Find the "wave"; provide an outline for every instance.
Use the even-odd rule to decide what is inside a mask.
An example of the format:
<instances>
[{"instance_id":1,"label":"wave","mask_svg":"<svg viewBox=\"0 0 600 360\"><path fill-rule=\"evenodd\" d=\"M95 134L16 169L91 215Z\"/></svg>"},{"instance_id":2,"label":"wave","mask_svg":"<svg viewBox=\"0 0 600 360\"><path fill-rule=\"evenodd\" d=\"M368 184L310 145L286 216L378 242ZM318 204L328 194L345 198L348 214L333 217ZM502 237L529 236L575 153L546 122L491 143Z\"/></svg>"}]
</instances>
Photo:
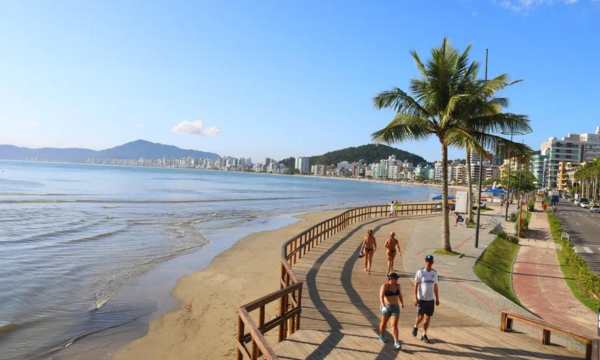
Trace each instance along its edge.
<instances>
[{"instance_id":1,"label":"wave","mask_svg":"<svg viewBox=\"0 0 600 360\"><path fill-rule=\"evenodd\" d=\"M95 240L97 240L115 235L122 232L126 231L128 227L127 225L126 225L110 231L108 231L97 234L92 235L74 239L66 241L57 245L68 244L73 244L85 242Z\"/></svg>"},{"instance_id":2,"label":"wave","mask_svg":"<svg viewBox=\"0 0 600 360\"><path fill-rule=\"evenodd\" d=\"M102 225L107 223L108 218L104 218L81 226L77 226L77 227L58 230L29 236L18 239L10 240L6 240L0 241L0 244L17 244L32 243L38 241L43 240L49 237L53 237L66 235L78 233L95 226ZM79 224L86 221L82 219L66 224L69 225L74 225Z\"/></svg>"},{"instance_id":3,"label":"wave","mask_svg":"<svg viewBox=\"0 0 600 360\"><path fill-rule=\"evenodd\" d=\"M142 200L110 199L105 200L101 199L76 199L72 200L68 199L61 199L51 200L43 199L21 200L0 200L0 204L50 204L73 203L98 204L175 204L198 203L238 202L265 201L295 200L306 199L306 197L265 197L263 198L237 198L215 199L193 199L171 200L148 199Z\"/></svg>"},{"instance_id":4,"label":"wave","mask_svg":"<svg viewBox=\"0 0 600 360\"><path fill-rule=\"evenodd\" d=\"M17 325L13 323L10 322L0 321L0 336L13 331L17 328Z\"/></svg>"},{"instance_id":5,"label":"wave","mask_svg":"<svg viewBox=\"0 0 600 360\"><path fill-rule=\"evenodd\" d=\"M97 311L104 307L110 300L111 298L109 295L108 297L102 298L96 300L95 307L90 311Z\"/></svg>"}]
</instances>

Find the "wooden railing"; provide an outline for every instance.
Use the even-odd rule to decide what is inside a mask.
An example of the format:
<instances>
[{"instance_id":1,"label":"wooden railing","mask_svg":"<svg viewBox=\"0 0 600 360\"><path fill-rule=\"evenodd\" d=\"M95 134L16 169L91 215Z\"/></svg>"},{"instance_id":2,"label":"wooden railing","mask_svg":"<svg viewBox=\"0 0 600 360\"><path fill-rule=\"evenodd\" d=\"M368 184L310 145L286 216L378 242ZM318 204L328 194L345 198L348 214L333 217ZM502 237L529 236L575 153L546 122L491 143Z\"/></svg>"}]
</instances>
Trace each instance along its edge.
<instances>
[{"instance_id":1,"label":"wooden railing","mask_svg":"<svg viewBox=\"0 0 600 360\"><path fill-rule=\"evenodd\" d=\"M585 359L592 360L593 346L594 340L585 336L573 333L542 321L517 314L502 311L501 314L500 330L504 332L512 331L513 327L513 322L517 321L529 326L540 329L542 332L542 344L547 345L551 345L551 335L554 333L573 339L585 346ZM593 358L598 358L598 353L597 355Z\"/></svg>"},{"instance_id":2,"label":"wooden railing","mask_svg":"<svg viewBox=\"0 0 600 360\"><path fill-rule=\"evenodd\" d=\"M266 359L278 359L265 338L265 334L273 329L278 328L278 341L282 341L299 329L300 325L302 304L301 305L303 283L299 281L293 271L293 267L305 254L328 238L354 224L362 221L390 216L390 205L377 205L349 209L338 215L317 224L288 240L282 245L281 264L280 290L274 292L243 306L239 310L237 346L237 359L257 359L261 356ZM438 201L428 203L414 203L398 204L395 209L395 216L401 216L424 215L441 213L441 205ZM279 303L274 315L270 320L266 320L268 308L272 308Z\"/></svg>"}]
</instances>

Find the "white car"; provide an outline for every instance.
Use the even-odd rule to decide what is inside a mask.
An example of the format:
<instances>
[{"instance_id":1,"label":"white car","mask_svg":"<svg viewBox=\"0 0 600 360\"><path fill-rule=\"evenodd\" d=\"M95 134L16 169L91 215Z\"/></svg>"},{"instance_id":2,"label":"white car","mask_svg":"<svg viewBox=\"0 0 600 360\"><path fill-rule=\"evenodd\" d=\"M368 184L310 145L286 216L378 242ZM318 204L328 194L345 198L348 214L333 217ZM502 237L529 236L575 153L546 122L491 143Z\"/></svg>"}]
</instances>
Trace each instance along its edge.
<instances>
[{"instance_id":1,"label":"white car","mask_svg":"<svg viewBox=\"0 0 600 360\"><path fill-rule=\"evenodd\" d=\"M591 205L589 208L590 212L593 213L600 213L600 205Z\"/></svg>"},{"instance_id":2,"label":"white car","mask_svg":"<svg viewBox=\"0 0 600 360\"><path fill-rule=\"evenodd\" d=\"M586 199L581 199L579 203L579 206L583 208L586 208L590 206L588 205L590 205L588 200Z\"/></svg>"}]
</instances>

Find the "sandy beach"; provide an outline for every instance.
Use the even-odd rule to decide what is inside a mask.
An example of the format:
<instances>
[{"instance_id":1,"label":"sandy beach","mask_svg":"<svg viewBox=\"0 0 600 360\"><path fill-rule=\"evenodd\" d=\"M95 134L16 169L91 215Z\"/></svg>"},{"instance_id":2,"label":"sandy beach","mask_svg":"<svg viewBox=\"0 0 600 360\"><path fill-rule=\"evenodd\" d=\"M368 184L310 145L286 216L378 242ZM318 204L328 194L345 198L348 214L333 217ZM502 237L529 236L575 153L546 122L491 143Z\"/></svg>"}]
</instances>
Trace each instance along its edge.
<instances>
[{"instance_id":1,"label":"sandy beach","mask_svg":"<svg viewBox=\"0 0 600 360\"><path fill-rule=\"evenodd\" d=\"M132 342L117 352L113 359L118 360L157 359L232 359L235 355L235 340L237 321L237 308L243 304L278 289L280 249L281 243L307 227L341 212L337 211L316 212L298 216L299 221L293 224L276 230L256 233L243 238L231 248L216 257L206 269L183 277L179 280L173 294L180 302L180 307L151 322L147 334L143 337Z\"/></svg>"}]
</instances>

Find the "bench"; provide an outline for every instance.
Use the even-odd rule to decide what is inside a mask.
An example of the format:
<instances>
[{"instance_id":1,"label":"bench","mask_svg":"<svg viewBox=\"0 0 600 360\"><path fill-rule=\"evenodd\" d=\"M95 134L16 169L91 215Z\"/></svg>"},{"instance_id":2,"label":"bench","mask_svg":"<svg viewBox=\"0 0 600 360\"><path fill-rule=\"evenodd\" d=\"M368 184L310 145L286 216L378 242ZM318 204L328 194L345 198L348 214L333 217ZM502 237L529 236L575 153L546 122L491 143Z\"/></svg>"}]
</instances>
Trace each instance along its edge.
<instances>
[{"instance_id":1,"label":"bench","mask_svg":"<svg viewBox=\"0 0 600 360\"><path fill-rule=\"evenodd\" d=\"M551 337L552 333L559 334L573 339L585 346L585 359L590 360L600 360L600 348L598 345L598 340L577 334L557 327L540 320L513 313L503 311L501 314L500 330L504 332L513 331L513 322L517 321L522 323L542 330L542 344L547 345L551 345Z\"/></svg>"}]
</instances>

